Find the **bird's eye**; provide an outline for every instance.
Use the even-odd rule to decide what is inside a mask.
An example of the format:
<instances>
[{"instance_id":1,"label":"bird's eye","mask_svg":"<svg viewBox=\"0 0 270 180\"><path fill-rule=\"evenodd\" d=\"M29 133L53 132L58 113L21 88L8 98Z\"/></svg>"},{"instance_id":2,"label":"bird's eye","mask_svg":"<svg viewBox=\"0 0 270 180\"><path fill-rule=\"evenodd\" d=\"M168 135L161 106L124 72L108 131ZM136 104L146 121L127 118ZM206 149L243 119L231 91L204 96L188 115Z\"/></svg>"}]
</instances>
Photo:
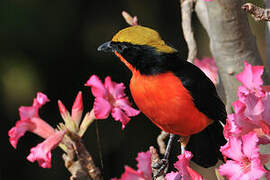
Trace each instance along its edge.
<instances>
[{"instance_id":1,"label":"bird's eye","mask_svg":"<svg viewBox=\"0 0 270 180\"><path fill-rule=\"evenodd\" d=\"M127 46L124 44L118 44L117 47L118 50L122 52L126 49L127 49Z\"/></svg>"},{"instance_id":2,"label":"bird's eye","mask_svg":"<svg viewBox=\"0 0 270 180\"><path fill-rule=\"evenodd\" d=\"M117 48L118 50L122 51L123 49L121 45L119 44L118 43Z\"/></svg>"}]
</instances>

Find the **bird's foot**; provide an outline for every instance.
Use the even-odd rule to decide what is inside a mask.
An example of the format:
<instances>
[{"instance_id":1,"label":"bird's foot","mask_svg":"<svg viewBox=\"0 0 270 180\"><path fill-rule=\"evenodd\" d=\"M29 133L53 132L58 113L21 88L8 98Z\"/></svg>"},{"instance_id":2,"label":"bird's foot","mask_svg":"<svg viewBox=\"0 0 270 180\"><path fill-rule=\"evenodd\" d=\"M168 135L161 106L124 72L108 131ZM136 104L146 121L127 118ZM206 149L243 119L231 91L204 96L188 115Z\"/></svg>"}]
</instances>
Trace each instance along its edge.
<instances>
[{"instance_id":1,"label":"bird's foot","mask_svg":"<svg viewBox=\"0 0 270 180\"><path fill-rule=\"evenodd\" d=\"M156 178L164 174L166 174L166 173L168 170L169 163L168 159L161 159L161 160L153 165L152 168L157 169L156 173L154 175L155 179Z\"/></svg>"},{"instance_id":2,"label":"bird's foot","mask_svg":"<svg viewBox=\"0 0 270 180\"><path fill-rule=\"evenodd\" d=\"M180 142L181 150L181 154L184 154L186 145L188 144L190 137L191 136L181 136L178 141Z\"/></svg>"}]
</instances>

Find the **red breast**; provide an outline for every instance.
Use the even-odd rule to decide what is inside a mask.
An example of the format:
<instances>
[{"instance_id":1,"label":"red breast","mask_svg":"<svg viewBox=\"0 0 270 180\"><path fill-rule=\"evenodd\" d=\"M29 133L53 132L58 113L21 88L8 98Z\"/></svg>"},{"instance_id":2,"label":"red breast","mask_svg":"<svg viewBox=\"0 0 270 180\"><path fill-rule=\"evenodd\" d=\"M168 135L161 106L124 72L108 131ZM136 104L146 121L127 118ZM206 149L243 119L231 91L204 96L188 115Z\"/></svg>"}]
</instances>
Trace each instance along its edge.
<instances>
[{"instance_id":1,"label":"red breast","mask_svg":"<svg viewBox=\"0 0 270 180\"><path fill-rule=\"evenodd\" d=\"M173 74L169 72L156 75L141 75L139 71L133 68L121 55L116 52L116 54L127 66L131 70L133 74L132 78L130 82L130 89L134 100L139 109L155 124L160 128L166 132L177 134L183 136L187 136L198 133L208 126L212 121L205 115L199 111L196 107L193 102L192 97L187 89L183 85L180 79Z\"/></svg>"},{"instance_id":2,"label":"red breast","mask_svg":"<svg viewBox=\"0 0 270 180\"><path fill-rule=\"evenodd\" d=\"M197 109L193 102L192 97L187 90L183 85L180 80L172 73L165 73L157 75L151 76L142 75L137 71L135 71L132 78L130 82L130 89L134 100L140 110L154 123L163 130L167 132L184 136L188 136L197 133L201 131L209 125L212 121L206 116Z\"/></svg>"}]
</instances>

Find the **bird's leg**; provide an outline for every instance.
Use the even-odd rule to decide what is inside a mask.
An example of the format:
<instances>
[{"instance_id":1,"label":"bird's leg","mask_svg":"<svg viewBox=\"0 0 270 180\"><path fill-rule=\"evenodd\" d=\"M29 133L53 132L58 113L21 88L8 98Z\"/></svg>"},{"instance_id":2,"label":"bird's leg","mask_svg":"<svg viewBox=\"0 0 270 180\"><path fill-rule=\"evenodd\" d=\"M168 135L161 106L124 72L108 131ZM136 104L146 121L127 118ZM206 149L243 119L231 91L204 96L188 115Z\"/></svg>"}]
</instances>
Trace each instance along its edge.
<instances>
[{"instance_id":1,"label":"bird's leg","mask_svg":"<svg viewBox=\"0 0 270 180\"><path fill-rule=\"evenodd\" d=\"M157 177L161 175L161 174L165 174L167 172L169 163L168 161L169 157L173 142L173 140L176 135L172 134L170 134L170 135L166 149L163 159L162 159L157 163L153 165L154 170L155 169L158 169L157 173L153 176Z\"/></svg>"},{"instance_id":2,"label":"bird's leg","mask_svg":"<svg viewBox=\"0 0 270 180\"><path fill-rule=\"evenodd\" d=\"M184 154L186 145L188 144L190 137L191 136L181 136L179 139L180 144L181 148L181 154Z\"/></svg>"}]
</instances>

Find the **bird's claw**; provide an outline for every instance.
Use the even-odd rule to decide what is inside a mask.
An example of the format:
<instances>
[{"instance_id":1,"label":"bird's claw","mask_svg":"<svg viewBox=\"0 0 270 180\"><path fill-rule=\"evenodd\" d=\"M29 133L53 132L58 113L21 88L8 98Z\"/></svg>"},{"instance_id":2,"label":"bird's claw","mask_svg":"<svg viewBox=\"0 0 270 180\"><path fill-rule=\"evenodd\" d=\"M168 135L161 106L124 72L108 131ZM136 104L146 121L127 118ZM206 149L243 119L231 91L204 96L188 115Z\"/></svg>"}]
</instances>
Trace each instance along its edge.
<instances>
[{"instance_id":1,"label":"bird's claw","mask_svg":"<svg viewBox=\"0 0 270 180\"><path fill-rule=\"evenodd\" d=\"M155 178L161 176L161 175L166 173L167 172L169 163L167 159L161 159L161 160L153 165L152 168L157 169L156 173L154 175Z\"/></svg>"}]
</instances>

